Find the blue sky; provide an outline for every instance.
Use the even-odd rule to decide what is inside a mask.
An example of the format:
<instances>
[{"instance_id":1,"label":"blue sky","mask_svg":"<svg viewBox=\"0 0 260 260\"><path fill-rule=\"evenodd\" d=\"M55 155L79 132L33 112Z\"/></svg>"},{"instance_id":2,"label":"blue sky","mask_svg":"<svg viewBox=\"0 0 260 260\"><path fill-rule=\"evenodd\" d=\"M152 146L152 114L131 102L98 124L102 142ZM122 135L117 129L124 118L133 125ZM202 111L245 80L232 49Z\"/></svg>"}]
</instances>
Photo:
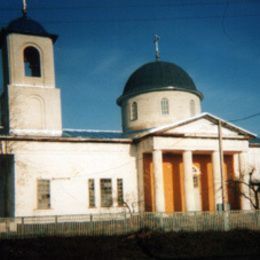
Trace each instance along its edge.
<instances>
[{"instance_id":1,"label":"blue sky","mask_svg":"<svg viewBox=\"0 0 260 260\"><path fill-rule=\"evenodd\" d=\"M187 71L193 79L197 87L204 95L202 106L204 112L209 112L226 120L240 119L260 112L260 0L130 0L101 0L97 1L83 0L43 0L28 0L28 15L43 24L48 32L58 34L59 38L55 46L56 82L62 93L63 128L112 129L121 129L121 120L120 109L116 104L116 98L121 95L125 82L132 72L143 64L154 60L153 36L155 32L160 35L160 44L161 60L169 61L177 64ZM21 0L0 1L0 26L7 25L9 21L21 15ZM260 115L247 120L241 120L234 123L260 136Z\"/></svg>"}]
</instances>

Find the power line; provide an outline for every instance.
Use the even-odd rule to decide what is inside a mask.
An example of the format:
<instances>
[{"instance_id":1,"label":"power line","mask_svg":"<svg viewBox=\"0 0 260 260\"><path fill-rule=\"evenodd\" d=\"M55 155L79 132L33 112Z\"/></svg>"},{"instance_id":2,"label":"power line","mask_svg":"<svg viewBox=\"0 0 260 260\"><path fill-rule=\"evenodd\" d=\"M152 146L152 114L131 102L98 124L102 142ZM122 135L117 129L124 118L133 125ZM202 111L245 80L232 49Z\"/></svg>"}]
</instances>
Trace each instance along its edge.
<instances>
[{"instance_id":1,"label":"power line","mask_svg":"<svg viewBox=\"0 0 260 260\"><path fill-rule=\"evenodd\" d=\"M46 24L73 24L78 23L107 22L111 23L126 22L154 22L180 20L193 20L214 19L219 19L223 18L223 15L213 15L211 16L180 16L170 17L164 18L166 17L156 18L136 18L112 19L95 19L75 20L57 20L49 21L47 20L42 22ZM231 18L252 17L260 17L260 14L242 14L238 15L230 15L224 17L226 18ZM9 23L2 23L0 26L4 26L8 24Z\"/></svg>"},{"instance_id":2,"label":"power line","mask_svg":"<svg viewBox=\"0 0 260 260\"><path fill-rule=\"evenodd\" d=\"M110 9L131 8L148 7L161 8L176 7L197 6L205 6L220 5L224 5L226 4L226 0L222 0L224 1L206 1L208 2L202 1L193 2L171 3L149 4L143 4L111 5L94 5L64 6L65 5L59 6L49 6L31 7L28 9L33 10L47 11L50 10L67 10L88 9ZM229 0L229 4L237 5L238 4L259 4L260 2L257 0ZM12 7L1 7L0 11L20 11L20 8Z\"/></svg>"},{"instance_id":3,"label":"power line","mask_svg":"<svg viewBox=\"0 0 260 260\"><path fill-rule=\"evenodd\" d=\"M249 115L245 117L240 118L232 120L227 120L230 122L236 122L243 121L256 117L260 116L260 112L257 112L257 113Z\"/></svg>"}]
</instances>

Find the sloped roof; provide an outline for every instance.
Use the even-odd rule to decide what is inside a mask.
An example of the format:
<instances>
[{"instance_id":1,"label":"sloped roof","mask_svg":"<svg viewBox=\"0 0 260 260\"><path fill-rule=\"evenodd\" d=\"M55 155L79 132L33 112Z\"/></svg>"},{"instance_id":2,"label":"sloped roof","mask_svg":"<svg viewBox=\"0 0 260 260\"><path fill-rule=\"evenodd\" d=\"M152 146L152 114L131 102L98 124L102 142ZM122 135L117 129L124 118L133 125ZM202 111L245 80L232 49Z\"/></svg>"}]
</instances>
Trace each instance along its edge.
<instances>
[{"instance_id":1,"label":"sloped roof","mask_svg":"<svg viewBox=\"0 0 260 260\"><path fill-rule=\"evenodd\" d=\"M112 130L106 130L86 129L63 129L62 137L67 138L75 138L102 139L131 139L135 136L145 132L151 129L145 129L141 130L124 132L120 131Z\"/></svg>"},{"instance_id":2,"label":"sloped roof","mask_svg":"<svg viewBox=\"0 0 260 260\"><path fill-rule=\"evenodd\" d=\"M62 136L65 137L74 138L72 137L79 138L88 138L107 139L126 139L127 137L120 131L111 131L100 130L84 129L64 129L63 132Z\"/></svg>"}]
</instances>

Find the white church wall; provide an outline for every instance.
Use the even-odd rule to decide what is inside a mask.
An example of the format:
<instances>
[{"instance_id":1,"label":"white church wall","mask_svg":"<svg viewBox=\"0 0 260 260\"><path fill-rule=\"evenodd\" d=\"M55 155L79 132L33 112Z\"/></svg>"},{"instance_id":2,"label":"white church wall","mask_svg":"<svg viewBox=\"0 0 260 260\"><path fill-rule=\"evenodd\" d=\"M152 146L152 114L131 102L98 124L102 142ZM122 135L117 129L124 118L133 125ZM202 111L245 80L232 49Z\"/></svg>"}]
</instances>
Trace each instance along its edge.
<instances>
[{"instance_id":1,"label":"white church wall","mask_svg":"<svg viewBox=\"0 0 260 260\"><path fill-rule=\"evenodd\" d=\"M137 184L136 165L135 150L130 144L108 143L97 143L31 142L21 142L13 147L15 155L15 216L53 215L74 214L107 213L112 213L125 211L126 209L117 205L117 179L123 179L124 200L129 206L134 206L137 211ZM50 180L50 209L38 209L37 202L37 180ZM100 179L112 179L113 207L100 207ZM95 191L96 207L90 209L89 204L88 179L94 179L95 183Z\"/></svg>"},{"instance_id":2,"label":"white church wall","mask_svg":"<svg viewBox=\"0 0 260 260\"><path fill-rule=\"evenodd\" d=\"M61 135L62 133L61 111L60 94L60 90L56 88L48 88L26 87L18 87L9 85L9 107L10 105L9 113L10 119L9 121L11 132L16 134L23 135L33 134L34 135Z\"/></svg>"},{"instance_id":3,"label":"white church wall","mask_svg":"<svg viewBox=\"0 0 260 260\"><path fill-rule=\"evenodd\" d=\"M138 95L134 97L129 98L126 102L122 107L123 119L123 126L124 130L129 130L144 129L158 126L175 122L185 119L195 115L201 112L200 98L196 95L191 93L180 91L174 91L156 91L148 93ZM161 102L162 98L167 98L169 101L169 114L162 114L161 106ZM137 120L131 120L130 113L131 115L131 106L133 102L137 102L138 116ZM192 99L194 102L194 110L195 114L193 115L190 108L190 103Z\"/></svg>"}]
</instances>

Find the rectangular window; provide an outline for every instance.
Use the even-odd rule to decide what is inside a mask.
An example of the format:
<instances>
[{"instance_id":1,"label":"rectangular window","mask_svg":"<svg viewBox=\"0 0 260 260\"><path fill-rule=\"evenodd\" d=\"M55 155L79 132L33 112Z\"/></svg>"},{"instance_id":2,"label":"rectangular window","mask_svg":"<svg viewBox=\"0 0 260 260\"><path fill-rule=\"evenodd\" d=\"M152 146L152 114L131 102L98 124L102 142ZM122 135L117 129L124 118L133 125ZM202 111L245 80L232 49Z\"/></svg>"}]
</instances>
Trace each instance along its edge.
<instances>
[{"instance_id":1,"label":"rectangular window","mask_svg":"<svg viewBox=\"0 0 260 260\"><path fill-rule=\"evenodd\" d=\"M94 179L89 179L88 182L89 199L89 207L95 207L95 186Z\"/></svg>"},{"instance_id":2,"label":"rectangular window","mask_svg":"<svg viewBox=\"0 0 260 260\"><path fill-rule=\"evenodd\" d=\"M138 109L137 102L133 102L131 105L130 113L130 117L131 121L134 121L138 119Z\"/></svg>"},{"instance_id":3,"label":"rectangular window","mask_svg":"<svg viewBox=\"0 0 260 260\"><path fill-rule=\"evenodd\" d=\"M117 179L117 198L118 206L123 206L124 204L123 189L123 179Z\"/></svg>"},{"instance_id":4,"label":"rectangular window","mask_svg":"<svg viewBox=\"0 0 260 260\"><path fill-rule=\"evenodd\" d=\"M37 195L38 209L50 209L50 180L42 179L41 180L37 180Z\"/></svg>"},{"instance_id":5,"label":"rectangular window","mask_svg":"<svg viewBox=\"0 0 260 260\"><path fill-rule=\"evenodd\" d=\"M101 196L101 207L111 207L113 203L112 200L112 180L110 179L102 179L100 180Z\"/></svg>"},{"instance_id":6,"label":"rectangular window","mask_svg":"<svg viewBox=\"0 0 260 260\"><path fill-rule=\"evenodd\" d=\"M168 115L169 113L169 102L167 98L163 98L161 101L161 111L163 115Z\"/></svg>"}]
</instances>

